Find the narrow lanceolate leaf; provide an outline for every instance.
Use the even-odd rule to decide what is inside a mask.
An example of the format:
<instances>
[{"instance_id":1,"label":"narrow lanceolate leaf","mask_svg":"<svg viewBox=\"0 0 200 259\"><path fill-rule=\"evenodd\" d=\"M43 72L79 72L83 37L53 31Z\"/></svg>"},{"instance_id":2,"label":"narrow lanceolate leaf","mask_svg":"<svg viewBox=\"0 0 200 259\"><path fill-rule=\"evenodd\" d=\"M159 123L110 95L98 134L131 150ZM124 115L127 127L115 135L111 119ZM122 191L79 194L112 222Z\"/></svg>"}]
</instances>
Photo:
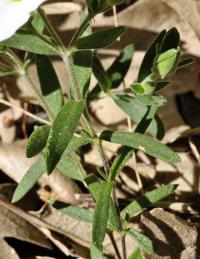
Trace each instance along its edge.
<instances>
[{"instance_id":1,"label":"narrow lanceolate leaf","mask_svg":"<svg viewBox=\"0 0 200 259\"><path fill-rule=\"evenodd\" d=\"M83 173L80 168L80 167L77 163L77 161L75 157L76 154L75 153L73 154L65 156L64 153L61 158L56 167L64 176L71 178L78 181L83 182Z\"/></svg>"},{"instance_id":2,"label":"narrow lanceolate leaf","mask_svg":"<svg viewBox=\"0 0 200 259\"><path fill-rule=\"evenodd\" d=\"M68 155L76 151L81 147L85 145L93 142L94 141L90 138L86 136L81 136L79 137L73 137L69 143L63 154L63 159L64 157L64 156Z\"/></svg>"},{"instance_id":3,"label":"narrow lanceolate leaf","mask_svg":"<svg viewBox=\"0 0 200 259\"><path fill-rule=\"evenodd\" d=\"M113 96L113 98L116 103L132 120L137 123L141 123L140 122L148 112L148 107L143 103L138 100L134 97L126 95L123 95L119 96ZM153 117L147 129L147 132L159 139L162 139L164 135L164 128L162 123L160 119L156 114L154 118Z\"/></svg>"},{"instance_id":4,"label":"narrow lanceolate leaf","mask_svg":"<svg viewBox=\"0 0 200 259\"><path fill-rule=\"evenodd\" d=\"M180 35L178 31L178 30L174 27L172 28L166 32L166 33L159 48L159 52L162 53L168 50L175 48L175 49L178 48L178 47L180 43Z\"/></svg>"},{"instance_id":5,"label":"narrow lanceolate leaf","mask_svg":"<svg viewBox=\"0 0 200 259\"><path fill-rule=\"evenodd\" d=\"M104 182L101 187L101 189L97 200L95 209L94 214L93 222L92 235L92 242L94 246L102 252L103 252L103 246L102 244L104 240L106 232L108 218L109 212L109 207L111 195L112 185L112 183L108 182Z\"/></svg>"},{"instance_id":6,"label":"narrow lanceolate leaf","mask_svg":"<svg viewBox=\"0 0 200 259\"><path fill-rule=\"evenodd\" d=\"M142 212L143 210L161 200L172 194L175 189L176 189L176 185L169 184L156 188L155 190L148 192L138 199L132 202L125 208L123 210L121 213L121 217L125 220L126 216L131 217L137 214Z\"/></svg>"},{"instance_id":7,"label":"narrow lanceolate leaf","mask_svg":"<svg viewBox=\"0 0 200 259\"><path fill-rule=\"evenodd\" d=\"M49 37L45 36L43 37L45 37L47 41L45 41L39 37L38 37L34 31L35 30L25 29L22 29L16 33L10 38L2 42L1 43L8 47L10 47L26 51L37 54L52 55L59 55L55 48L51 46L50 39Z\"/></svg>"},{"instance_id":8,"label":"narrow lanceolate leaf","mask_svg":"<svg viewBox=\"0 0 200 259\"><path fill-rule=\"evenodd\" d=\"M45 159L43 158L41 158L34 163L26 173L18 185L14 193L12 200L13 203L18 201L24 197L32 188L36 183L39 178L44 174L46 173L46 168Z\"/></svg>"},{"instance_id":9,"label":"narrow lanceolate leaf","mask_svg":"<svg viewBox=\"0 0 200 259\"><path fill-rule=\"evenodd\" d=\"M46 145L50 130L50 126L48 125L43 125L45 126L41 126L35 129L29 138L27 143L26 150L26 156L29 158L34 156L38 154L43 150Z\"/></svg>"},{"instance_id":10,"label":"narrow lanceolate leaf","mask_svg":"<svg viewBox=\"0 0 200 259\"><path fill-rule=\"evenodd\" d=\"M121 84L129 69L133 58L134 52L134 46L135 45L132 44L128 45L122 50L120 54L107 71L108 74L111 79L112 83L112 88L116 88Z\"/></svg>"},{"instance_id":11,"label":"narrow lanceolate leaf","mask_svg":"<svg viewBox=\"0 0 200 259\"><path fill-rule=\"evenodd\" d=\"M173 151L168 147L166 145L162 144L156 140L152 139L154 138L139 133L121 132L104 131L101 135L100 138L108 141L114 143L116 143L131 147L135 149L139 149L144 151L146 153L153 157L166 161L170 163L175 163L180 162L180 157Z\"/></svg>"},{"instance_id":12,"label":"narrow lanceolate leaf","mask_svg":"<svg viewBox=\"0 0 200 259\"><path fill-rule=\"evenodd\" d=\"M153 243L152 242L147 236L140 232L134 229L129 229L127 232L127 234L131 237L137 242L138 246L147 252L147 253L152 254L154 251Z\"/></svg>"},{"instance_id":13,"label":"narrow lanceolate leaf","mask_svg":"<svg viewBox=\"0 0 200 259\"><path fill-rule=\"evenodd\" d=\"M157 53L157 46L160 46L164 37L166 33L166 30L163 30L159 35L153 42L150 46L145 55L141 65L140 68L138 76L138 82L142 82L147 76L151 74L151 70L153 66L154 58L156 57Z\"/></svg>"},{"instance_id":14,"label":"narrow lanceolate leaf","mask_svg":"<svg viewBox=\"0 0 200 259\"><path fill-rule=\"evenodd\" d=\"M64 214L80 221L83 221L88 223L92 223L93 221L93 212L86 209L80 207L67 204L59 201L56 201L51 204L54 208L58 210Z\"/></svg>"},{"instance_id":15,"label":"narrow lanceolate leaf","mask_svg":"<svg viewBox=\"0 0 200 259\"><path fill-rule=\"evenodd\" d=\"M102 64L98 56L95 53L93 60L93 69L92 67L93 73L99 83L98 87L99 91L101 89L106 93L110 90L112 86L112 82L107 73L104 69ZM95 89L91 92L96 92L96 89Z\"/></svg>"},{"instance_id":16,"label":"narrow lanceolate leaf","mask_svg":"<svg viewBox=\"0 0 200 259\"><path fill-rule=\"evenodd\" d=\"M76 41L75 46L78 49L97 49L106 47L110 45L123 33L124 33L124 27L121 26L117 27L98 31L88 36L80 38Z\"/></svg>"},{"instance_id":17,"label":"narrow lanceolate leaf","mask_svg":"<svg viewBox=\"0 0 200 259\"><path fill-rule=\"evenodd\" d=\"M92 242L90 249L90 251L91 259L106 259L108 258L104 256L102 250L102 249L97 248Z\"/></svg>"},{"instance_id":18,"label":"narrow lanceolate leaf","mask_svg":"<svg viewBox=\"0 0 200 259\"><path fill-rule=\"evenodd\" d=\"M42 93L47 103L54 115L55 117L61 108L63 104L63 97L61 89L61 84L60 86L59 80L53 67L48 57L47 57L43 55L37 55L36 58L36 62L37 70L40 82Z\"/></svg>"},{"instance_id":19,"label":"narrow lanceolate leaf","mask_svg":"<svg viewBox=\"0 0 200 259\"><path fill-rule=\"evenodd\" d=\"M41 14L37 11L35 11L33 15L33 19L32 19L31 23L34 29L36 30L40 33L42 33L45 27L45 25L44 21L41 16Z\"/></svg>"},{"instance_id":20,"label":"narrow lanceolate leaf","mask_svg":"<svg viewBox=\"0 0 200 259\"><path fill-rule=\"evenodd\" d=\"M124 1L122 0L86 0L89 10L93 16L94 15L95 15L102 12L111 7L115 5L121 4Z\"/></svg>"},{"instance_id":21,"label":"narrow lanceolate leaf","mask_svg":"<svg viewBox=\"0 0 200 259\"><path fill-rule=\"evenodd\" d=\"M46 147L46 154L47 172L50 173L53 171L70 141L75 131L81 115L83 111L85 105L84 101L77 101L71 100L64 105L58 114L52 125Z\"/></svg>"},{"instance_id":22,"label":"narrow lanceolate leaf","mask_svg":"<svg viewBox=\"0 0 200 259\"><path fill-rule=\"evenodd\" d=\"M77 51L73 53L72 54L72 63L74 75L79 86L79 88L83 97L85 97L87 94L90 82L90 80L92 72L93 52L91 50L87 50L83 51Z\"/></svg>"},{"instance_id":23,"label":"narrow lanceolate leaf","mask_svg":"<svg viewBox=\"0 0 200 259\"><path fill-rule=\"evenodd\" d=\"M122 170L126 163L130 157L131 155L134 151L132 148L128 147L123 147L120 151L118 155L115 158L113 162L109 171L109 179L111 179L111 181L114 181L117 176Z\"/></svg>"},{"instance_id":24,"label":"narrow lanceolate leaf","mask_svg":"<svg viewBox=\"0 0 200 259\"><path fill-rule=\"evenodd\" d=\"M97 98L102 89L106 92L104 89L117 88L122 82L130 67L134 52L134 48L133 44L130 44L123 49L120 54L114 61L107 71L103 70L99 71L99 69L95 71L95 66L94 68L95 62L93 65L93 72L98 81L98 83L89 94L89 100L91 100ZM102 81L102 78L104 78L104 81Z\"/></svg>"},{"instance_id":25,"label":"narrow lanceolate leaf","mask_svg":"<svg viewBox=\"0 0 200 259\"><path fill-rule=\"evenodd\" d=\"M101 188L101 184L97 177L93 174L91 174L84 178L84 180L86 185L92 195L96 201L98 201L97 200L99 196L99 191ZM112 200L112 198L110 198L109 212L108 221L108 226L110 229L117 230L119 226L118 223L118 214L115 206Z\"/></svg>"}]
</instances>

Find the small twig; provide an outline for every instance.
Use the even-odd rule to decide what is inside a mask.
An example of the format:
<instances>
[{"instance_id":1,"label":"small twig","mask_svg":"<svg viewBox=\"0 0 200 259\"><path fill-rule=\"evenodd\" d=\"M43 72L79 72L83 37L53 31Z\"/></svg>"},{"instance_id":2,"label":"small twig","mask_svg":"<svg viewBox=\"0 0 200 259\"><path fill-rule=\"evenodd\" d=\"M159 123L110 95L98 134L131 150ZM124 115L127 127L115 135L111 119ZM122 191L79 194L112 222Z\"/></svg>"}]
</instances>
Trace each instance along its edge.
<instances>
[{"instance_id":1,"label":"small twig","mask_svg":"<svg viewBox=\"0 0 200 259\"><path fill-rule=\"evenodd\" d=\"M108 235L110 239L115 251L118 258L119 259L121 259L121 256L117 245L113 235L113 232L109 232Z\"/></svg>"},{"instance_id":2,"label":"small twig","mask_svg":"<svg viewBox=\"0 0 200 259\"><path fill-rule=\"evenodd\" d=\"M115 203L116 208L118 216L118 225L121 236L122 253L123 257L121 258L126 259L127 259L126 246L125 240L123 232L123 223L121 218L119 205L116 193L116 191L115 187L113 187L112 196L113 194L113 199Z\"/></svg>"},{"instance_id":3,"label":"small twig","mask_svg":"<svg viewBox=\"0 0 200 259\"><path fill-rule=\"evenodd\" d=\"M136 156L134 152L133 151L132 157L132 161L133 169L134 169L137 181L140 193L143 194L143 187L140 175L137 169L137 167ZM132 126L131 119L128 115L127 117L127 123L128 131L131 132L132 132ZM123 87L125 91L126 89L126 85L124 81L123 82Z\"/></svg>"},{"instance_id":4,"label":"small twig","mask_svg":"<svg viewBox=\"0 0 200 259\"><path fill-rule=\"evenodd\" d=\"M0 99L0 103L1 103L7 106L17 110L30 117L44 124L50 125L50 122L39 117L27 111L20 107L18 107L18 106L11 103L3 99Z\"/></svg>"},{"instance_id":5,"label":"small twig","mask_svg":"<svg viewBox=\"0 0 200 259\"><path fill-rule=\"evenodd\" d=\"M113 6L112 10L113 10L114 23L115 27L118 27L119 24L118 21L117 13L116 6ZM120 37L119 38L118 36L117 41L120 41Z\"/></svg>"}]
</instances>

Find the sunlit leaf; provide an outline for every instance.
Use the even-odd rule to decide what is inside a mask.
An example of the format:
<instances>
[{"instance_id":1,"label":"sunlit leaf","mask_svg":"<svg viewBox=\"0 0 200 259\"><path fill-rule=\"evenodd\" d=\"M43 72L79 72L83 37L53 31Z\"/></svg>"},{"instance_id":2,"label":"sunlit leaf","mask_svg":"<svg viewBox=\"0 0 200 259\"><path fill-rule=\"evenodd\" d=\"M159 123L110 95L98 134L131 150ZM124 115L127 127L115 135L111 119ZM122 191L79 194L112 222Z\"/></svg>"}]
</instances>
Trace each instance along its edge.
<instances>
[{"instance_id":1,"label":"sunlit leaf","mask_svg":"<svg viewBox=\"0 0 200 259\"><path fill-rule=\"evenodd\" d=\"M57 164L66 148L72 138L75 131L81 115L83 111L85 105L85 101L79 101L71 100L66 103L62 108L58 114L52 125L47 143L46 150L46 151L47 173L51 173Z\"/></svg>"},{"instance_id":2,"label":"sunlit leaf","mask_svg":"<svg viewBox=\"0 0 200 259\"><path fill-rule=\"evenodd\" d=\"M36 183L39 178L44 174L46 173L46 167L45 160L46 159L42 158L38 160L29 168L29 169L23 177L19 184L18 185L14 193L12 200L13 203L18 201L24 197L32 188Z\"/></svg>"},{"instance_id":3,"label":"sunlit leaf","mask_svg":"<svg viewBox=\"0 0 200 259\"><path fill-rule=\"evenodd\" d=\"M166 145L162 144L156 140L155 140L151 137L138 133L132 132L134 133L126 132L119 132L105 131L101 134L100 138L108 141L114 143L116 143L131 147L135 149L139 149L152 156L168 162L171 163L176 163L180 162L180 157L173 151L168 147Z\"/></svg>"},{"instance_id":4,"label":"sunlit leaf","mask_svg":"<svg viewBox=\"0 0 200 259\"><path fill-rule=\"evenodd\" d=\"M146 251L147 253L152 254L154 251L153 244L151 240L147 236L140 232L134 229L129 229L127 232L127 234L133 238L137 243L139 247Z\"/></svg>"},{"instance_id":5,"label":"sunlit leaf","mask_svg":"<svg viewBox=\"0 0 200 259\"><path fill-rule=\"evenodd\" d=\"M103 247L102 244L104 240L106 232L108 218L109 212L110 197L111 197L112 184L109 182L104 182L101 186L100 192L98 197L96 203L94 214L92 232L92 243L101 251L103 251Z\"/></svg>"},{"instance_id":6,"label":"sunlit leaf","mask_svg":"<svg viewBox=\"0 0 200 259\"><path fill-rule=\"evenodd\" d=\"M177 186L176 185L168 184L169 185L164 185L144 194L143 196L132 202L125 208L123 210L121 213L121 217L125 219L128 214L128 217L131 217L141 212L148 207L163 199L170 195L172 193L173 193Z\"/></svg>"},{"instance_id":7,"label":"sunlit leaf","mask_svg":"<svg viewBox=\"0 0 200 259\"><path fill-rule=\"evenodd\" d=\"M108 46L114 42L123 32L124 34L124 27L120 26L118 27L116 27L108 29L101 30L91 34L91 35L80 38L76 41L75 46L78 49L94 49L103 48Z\"/></svg>"},{"instance_id":8,"label":"sunlit leaf","mask_svg":"<svg viewBox=\"0 0 200 259\"><path fill-rule=\"evenodd\" d=\"M47 140L49 135L50 130L50 126L49 125L45 125L43 126L37 127L33 132L29 138L26 147L26 156L29 158L34 156L38 154L43 150L46 145Z\"/></svg>"}]
</instances>

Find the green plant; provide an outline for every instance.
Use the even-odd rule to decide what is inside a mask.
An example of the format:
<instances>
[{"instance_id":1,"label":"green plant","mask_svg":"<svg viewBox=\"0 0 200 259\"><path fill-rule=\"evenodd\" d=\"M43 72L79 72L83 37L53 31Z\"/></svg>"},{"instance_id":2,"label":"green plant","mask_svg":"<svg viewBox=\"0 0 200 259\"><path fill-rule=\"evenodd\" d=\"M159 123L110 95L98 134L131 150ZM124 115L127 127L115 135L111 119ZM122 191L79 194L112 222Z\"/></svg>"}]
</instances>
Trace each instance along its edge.
<instances>
[{"instance_id":1,"label":"green plant","mask_svg":"<svg viewBox=\"0 0 200 259\"><path fill-rule=\"evenodd\" d=\"M67 47L63 43L42 9L34 13L30 22L17 31L15 35L1 43L0 53L2 60L0 64L0 76L14 75L23 77L35 92L48 117L45 125L40 126L34 130L28 141L26 151L27 157L31 157L39 154L39 158L26 173L14 193L13 202L17 202L24 197L42 175L46 173L51 174L55 168L64 174L84 185L92 195L96 203L95 210L91 211L55 200L51 205L65 214L80 220L93 224L91 251L91 258L106 258L103 254L103 243L106 233L111 236L114 231L121 232L123 253L123 258L127 258L125 246L125 236L129 235L138 242L138 246L149 253L153 253L154 247L150 239L141 232L128 227L129 219L153 204L170 195L177 186L169 185L161 186L128 204L121 212L115 192L116 179L132 154L139 149L151 156L172 163L180 162L179 156L169 148L158 141L164 137L164 127L156 111L166 103L166 99L157 92L168 85L167 77L175 73L178 68L190 62L189 60L180 61L181 51L179 47L180 39L178 31L174 28L168 31L162 31L149 48L142 62L137 80L127 89L122 92L118 88L123 81L130 66L134 53L134 48L132 44L125 47L110 67L105 70L98 55L97 49L106 47L111 44L120 36L127 31L121 26L98 31L93 33L89 22L95 15L104 11L121 2L117 0L109 1L95 1L87 0L88 14L82 14L80 27L76 31ZM134 132L103 131L98 137L92 125L88 108L91 102L103 95L111 97L114 101L137 125ZM79 160L76 151L82 146L89 143L96 147L103 161L103 169L97 168L97 174L88 174ZM65 103L59 81L48 56L57 56L61 58L66 66L71 82L70 95ZM112 163L108 160L102 147L103 140L123 145ZM37 71L40 81L40 88L35 84L26 69L31 62L36 62ZM98 82L90 92L89 88L91 73L93 73ZM23 50L25 54L23 60L19 58L12 48ZM138 249L130 258L140 258L140 253ZM121 257L118 249L114 244L117 256ZM65 170L70 166L71 170Z\"/></svg>"}]
</instances>

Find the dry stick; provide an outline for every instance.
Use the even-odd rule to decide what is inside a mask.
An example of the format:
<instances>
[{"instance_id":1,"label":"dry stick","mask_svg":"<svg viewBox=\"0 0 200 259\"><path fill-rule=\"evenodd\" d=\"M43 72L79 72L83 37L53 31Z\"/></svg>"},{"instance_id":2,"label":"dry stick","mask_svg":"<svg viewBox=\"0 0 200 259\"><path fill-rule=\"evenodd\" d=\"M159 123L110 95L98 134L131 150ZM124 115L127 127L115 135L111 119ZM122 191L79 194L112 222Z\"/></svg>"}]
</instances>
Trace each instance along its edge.
<instances>
[{"instance_id":1,"label":"dry stick","mask_svg":"<svg viewBox=\"0 0 200 259\"><path fill-rule=\"evenodd\" d=\"M50 125L50 122L39 117L27 111L22 108L18 107L18 106L11 103L3 99L0 99L0 103L1 103L7 106L17 110L30 117L44 124Z\"/></svg>"}]
</instances>

